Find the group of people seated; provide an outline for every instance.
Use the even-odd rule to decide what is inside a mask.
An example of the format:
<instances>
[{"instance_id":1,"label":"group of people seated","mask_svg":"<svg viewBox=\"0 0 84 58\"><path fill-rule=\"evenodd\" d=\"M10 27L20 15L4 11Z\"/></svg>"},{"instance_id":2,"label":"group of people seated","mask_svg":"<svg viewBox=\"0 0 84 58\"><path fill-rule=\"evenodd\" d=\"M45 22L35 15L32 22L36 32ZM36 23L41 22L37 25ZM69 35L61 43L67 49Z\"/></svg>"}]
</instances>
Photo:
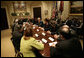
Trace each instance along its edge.
<instances>
[{"instance_id":1,"label":"group of people seated","mask_svg":"<svg viewBox=\"0 0 84 58\"><path fill-rule=\"evenodd\" d=\"M59 42L55 45L53 44L50 48L50 56L55 57L80 57L84 56L82 54L82 49L81 44L79 40L79 38L77 32L78 30L80 30L75 27L72 26L76 26L75 24L83 25L80 23L78 23L74 21L74 24L70 23L73 22L74 17L72 20L69 20L69 19L63 22L61 20L63 19L55 19L57 20L45 18L44 23L41 18L33 19L35 18L27 19L22 18L20 19L15 19L15 20L12 26L12 37L11 39L13 43L15 49L15 53L17 53L19 50L23 55L25 57L37 57L36 53L33 51L38 50L42 50L44 49L44 45L41 41L37 41L33 36L33 31L31 25L36 25L45 31L49 34L53 35L55 40L56 38ZM79 28L82 30L82 27ZM62 40L63 37L65 40ZM79 27L78 25L77 27Z\"/></svg>"}]
</instances>

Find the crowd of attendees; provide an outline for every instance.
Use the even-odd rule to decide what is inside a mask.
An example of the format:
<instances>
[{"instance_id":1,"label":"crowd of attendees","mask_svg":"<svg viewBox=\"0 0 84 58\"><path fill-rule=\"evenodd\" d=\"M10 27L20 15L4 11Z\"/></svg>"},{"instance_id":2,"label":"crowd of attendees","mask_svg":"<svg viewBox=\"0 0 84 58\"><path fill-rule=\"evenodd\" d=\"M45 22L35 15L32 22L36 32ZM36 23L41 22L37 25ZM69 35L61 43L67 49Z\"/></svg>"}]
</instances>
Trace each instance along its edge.
<instances>
[{"instance_id":1,"label":"crowd of attendees","mask_svg":"<svg viewBox=\"0 0 84 58\"><path fill-rule=\"evenodd\" d=\"M33 35L30 25L29 27L28 24L37 25L37 26L42 28L43 29L45 30L43 31L48 31L46 32L54 36L54 38L60 41L58 44L54 45L52 45L50 49L51 53L50 53L52 57L57 56L58 58L58 56L62 57L60 56L69 57L82 56L82 50L81 45L79 40L79 38L80 40L79 35L83 36L83 22L81 22L76 18L70 19L68 18L64 21L61 20L63 19L53 19L45 18L44 23L41 18L28 18L30 19L26 18L23 18L19 19L15 19L12 26L12 37L11 39L13 43L15 49L15 53L17 53L17 51L21 51L23 52L23 56L28 57L35 57L35 53L34 55L33 51L27 52L31 54L25 54L24 52L28 50L28 51L32 49L32 48L31 46L32 46L38 49L39 50L43 50L44 46L41 41L40 44L39 42L35 40L35 37L34 39L32 35ZM63 39L58 35L62 35L63 38L65 38L65 40L61 40ZM29 45L29 46L27 46L25 45ZM38 44L36 44L37 42ZM32 44L30 45L28 44Z\"/></svg>"}]
</instances>

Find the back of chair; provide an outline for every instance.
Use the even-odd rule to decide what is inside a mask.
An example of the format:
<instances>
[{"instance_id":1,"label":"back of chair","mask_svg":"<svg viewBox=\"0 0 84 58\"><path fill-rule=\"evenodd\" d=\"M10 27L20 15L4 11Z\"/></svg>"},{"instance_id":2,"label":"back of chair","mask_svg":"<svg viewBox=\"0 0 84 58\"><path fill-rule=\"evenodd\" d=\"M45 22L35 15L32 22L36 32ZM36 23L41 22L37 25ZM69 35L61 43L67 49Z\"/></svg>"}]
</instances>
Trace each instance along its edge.
<instances>
[{"instance_id":1,"label":"back of chair","mask_svg":"<svg viewBox=\"0 0 84 58\"><path fill-rule=\"evenodd\" d=\"M23 57L23 54L20 52L18 52L16 56L17 57Z\"/></svg>"}]
</instances>

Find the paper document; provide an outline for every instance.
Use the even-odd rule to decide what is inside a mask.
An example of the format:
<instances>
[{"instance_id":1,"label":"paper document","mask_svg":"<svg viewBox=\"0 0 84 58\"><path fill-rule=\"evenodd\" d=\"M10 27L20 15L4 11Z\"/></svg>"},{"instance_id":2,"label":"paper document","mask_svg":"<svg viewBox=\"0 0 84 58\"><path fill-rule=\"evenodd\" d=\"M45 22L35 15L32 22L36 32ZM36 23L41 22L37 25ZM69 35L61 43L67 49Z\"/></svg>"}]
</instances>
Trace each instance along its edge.
<instances>
[{"instance_id":1,"label":"paper document","mask_svg":"<svg viewBox=\"0 0 84 58\"><path fill-rule=\"evenodd\" d=\"M37 37L40 35L36 34L34 35Z\"/></svg>"},{"instance_id":2,"label":"paper document","mask_svg":"<svg viewBox=\"0 0 84 58\"><path fill-rule=\"evenodd\" d=\"M42 37L42 41L45 43L47 43L47 40L43 38Z\"/></svg>"},{"instance_id":3,"label":"paper document","mask_svg":"<svg viewBox=\"0 0 84 58\"><path fill-rule=\"evenodd\" d=\"M56 46L57 42L53 42L48 44L50 45L48 46L52 46L52 44L55 44Z\"/></svg>"},{"instance_id":4,"label":"paper document","mask_svg":"<svg viewBox=\"0 0 84 58\"><path fill-rule=\"evenodd\" d=\"M53 41L55 40L51 37L47 38L52 41Z\"/></svg>"},{"instance_id":5,"label":"paper document","mask_svg":"<svg viewBox=\"0 0 84 58\"><path fill-rule=\"evenodd\" d=\"M43 31L42 34L43 35L45 36L46 35Z\"/></svg>"}]
</instances>

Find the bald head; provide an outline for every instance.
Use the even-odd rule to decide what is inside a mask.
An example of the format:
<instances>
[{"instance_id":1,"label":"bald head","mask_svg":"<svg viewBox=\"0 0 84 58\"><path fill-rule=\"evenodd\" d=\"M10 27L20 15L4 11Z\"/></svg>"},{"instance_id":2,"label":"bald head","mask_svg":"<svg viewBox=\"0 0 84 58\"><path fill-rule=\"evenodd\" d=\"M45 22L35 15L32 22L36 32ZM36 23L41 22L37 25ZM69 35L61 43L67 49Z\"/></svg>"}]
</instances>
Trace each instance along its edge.
<instances>
[{"instance_id":1,"label":"bald head","mask_svg":"<svg viewBox=\"0 0 84 58\"><path fill-rule=\"evenodd\" d=\"M38 18L38 22L42 21L41 20L41 18Z\"/></svg>"},{"instance_id":2,"label":"bald head","mask_svg":"<svg viewBox=\"0 0 84 58\"><path fill-rule=\"evenodd\" d=\"M62 28L69 28L69 26L67 25L63 25Z\"/></svg>"},{"instance_id":3,"label":"bald head","mask_svg":"<svg viewBox=\"0 0 84 58\"><path fill-rule=\"evenodd\" d=\"M65 25L61 27L59 31L62 36L67 39L71 39L69 38L76 36L76 32L72 29L70 29L70 27L66 25Z\"/></svg>"},{"instance_id":4,"label":"bald head","mask_svg":"<svg viewBox=\"0 0 84 58\"><path fill-rule=\"evenodd\" d=\"M67 39L71 38L70 37L69 30L70 32L69 26L65 25L61 27L59 31L62 36Z\"/></svg>"},{"instance_id":5,"label":"bald head","mask_svg":"<svg viewBox=\"0 0 84 58\"><path fill-rule=\"evenodd\" d=\"M61 31L68 33L69 31L69 26L68 25L64 25L63 27L62 25Z\"/></svg>"},{"instance_id":6,"label":"bald head","mask_svg":"<svg viewBox=\"0 0 84 58\"><path fill-rule=\"evenodd\" d=\"M69 29L68 28L64 28L61 30L67 33L69 32Z\"/></svg>"}]
</instances>

